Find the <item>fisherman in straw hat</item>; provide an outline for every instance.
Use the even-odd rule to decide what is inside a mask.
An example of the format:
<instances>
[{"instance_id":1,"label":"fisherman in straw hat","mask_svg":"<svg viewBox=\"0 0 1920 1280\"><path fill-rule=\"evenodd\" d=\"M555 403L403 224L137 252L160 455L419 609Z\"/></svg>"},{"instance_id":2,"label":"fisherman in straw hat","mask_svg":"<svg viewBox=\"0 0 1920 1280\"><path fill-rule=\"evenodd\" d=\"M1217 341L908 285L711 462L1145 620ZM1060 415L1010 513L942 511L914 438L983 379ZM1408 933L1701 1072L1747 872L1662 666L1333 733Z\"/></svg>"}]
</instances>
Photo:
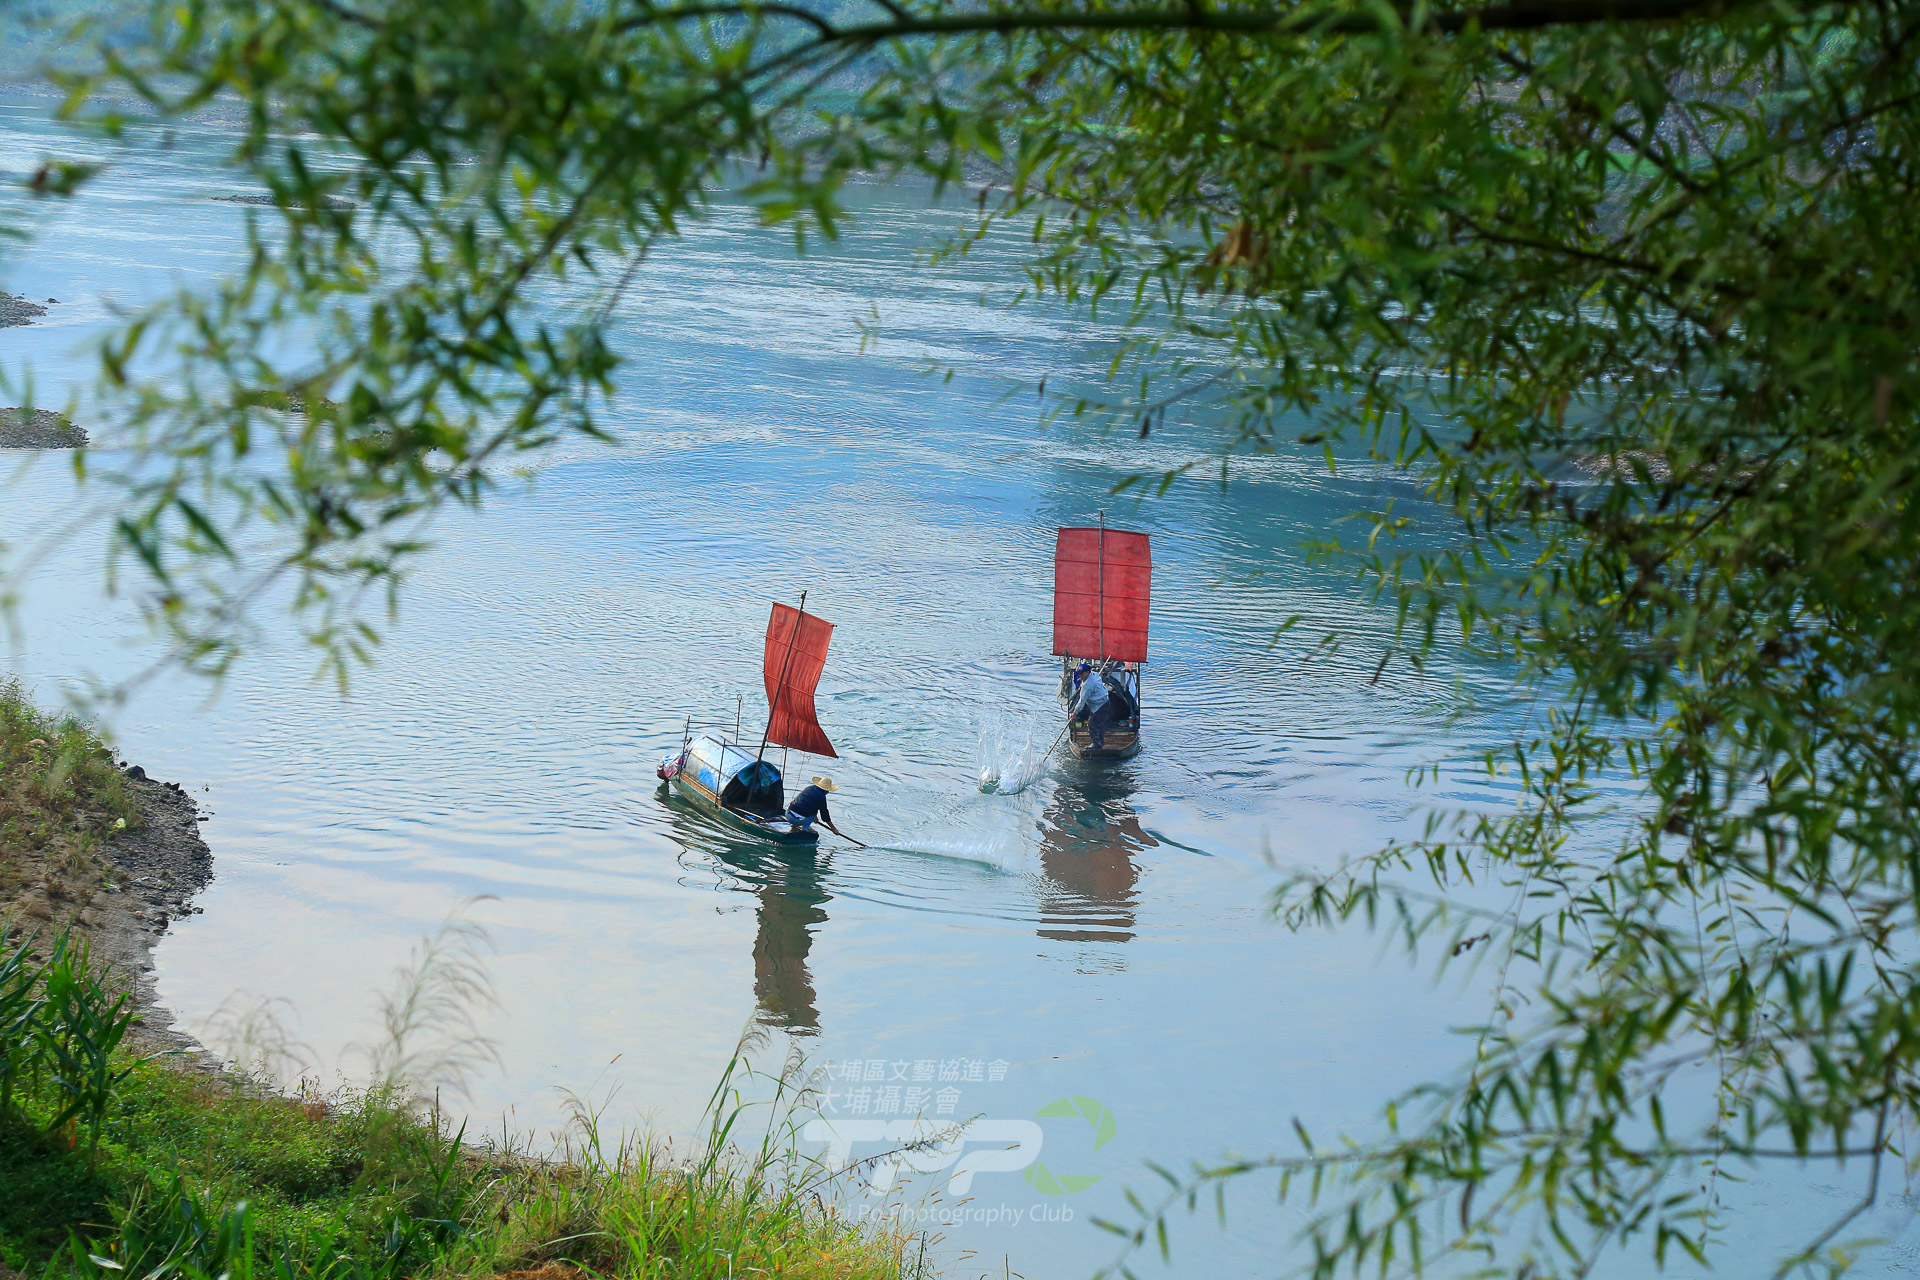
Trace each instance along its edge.
<instances>
[{"instance_id":1,"label":"fisherman in straw hat","mask_svg":"<svg viewBox=\"0 0 1920 1280\"><path fill-rule=\"evenodd\" d=\"M812 827L816 819L836 834L851 840L833 824L828 803L828 795L839 789L829 776L812 777L812 784L798 794L787 810L785 818L795 829L804 830Z\"/></svg>"}]
</instances>

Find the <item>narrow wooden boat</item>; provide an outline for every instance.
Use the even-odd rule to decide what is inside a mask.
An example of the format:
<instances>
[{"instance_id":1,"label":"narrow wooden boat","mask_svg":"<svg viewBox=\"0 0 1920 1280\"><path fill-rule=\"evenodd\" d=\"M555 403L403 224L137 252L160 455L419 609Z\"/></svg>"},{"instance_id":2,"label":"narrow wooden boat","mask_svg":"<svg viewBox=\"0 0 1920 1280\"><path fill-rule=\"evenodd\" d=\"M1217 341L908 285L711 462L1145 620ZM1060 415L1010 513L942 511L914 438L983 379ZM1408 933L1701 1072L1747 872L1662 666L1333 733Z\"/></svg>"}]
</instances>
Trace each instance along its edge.
<instances>
[{"instance_id":1,"label":"narrow wooden boat","mask_svg":"<svg viewBox=\"0 0 1920 1280\"><path fill-rule=\"evenodd\" d=\"M1057 529L1052 652L1062 658L1061 699L1070 706L1077 692L1076 665L1084 660L1092 665L1091 678L1107 679L1111 696L1125 699L1127 711L1107 724L1101 747L1095 748L1087 726L1071 722L1066 735L1076 756L1088 760L1126 759L1141 751L1141 686L1147 655L1151 585L1150 541L1148 534L1107 528L1103 512L1096 527L1064 527Z\"/></svg>"},{"instance_id":2,"label":"narrow wooden boat","mask_svg":"<svg viewBox=\"0 0 1920 1280\"><path fill-rule=\"evenodd\" d=\"M738 724L732 739L722 730L696 732L690 717L679 748L663 760L656 773L671 791L733 829L780 844L815 844L819 833L787 821L785 785L781 770L766 758L767 747L776 746L837 758L837 753L818 724L813 697L823 669L834 625L804 611L805 592L798 609L775 602L768 626L763 661L763 677L770 708L767 726L756 749L738 741Z\"/></svg>"},{"instance_id":3,"label":"narrow wooden boat","mask_svg":"<svg viewBox=\"0 0 1920 1280\"><path fill-rule=\"evenodd\" d=\"M779 769L772 762L756 758L755 751L712 732L688 735L680 751L663 762L659 772L670 788L701 811L736 830L783 844L813 844L819 839L814 829L797 828L785 820L784 783Z\"/></svg>"}]
</instances>

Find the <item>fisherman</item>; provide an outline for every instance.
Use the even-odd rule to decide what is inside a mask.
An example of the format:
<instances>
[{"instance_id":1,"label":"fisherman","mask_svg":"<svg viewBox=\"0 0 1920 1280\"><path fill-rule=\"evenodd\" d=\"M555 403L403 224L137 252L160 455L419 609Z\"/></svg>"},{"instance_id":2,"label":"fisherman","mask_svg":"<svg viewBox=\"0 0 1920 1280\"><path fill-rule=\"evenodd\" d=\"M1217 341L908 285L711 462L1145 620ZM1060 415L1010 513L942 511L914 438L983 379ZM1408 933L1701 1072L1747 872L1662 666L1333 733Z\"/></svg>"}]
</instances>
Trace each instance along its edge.
<instances>
[{"instance_id":1,"label":"fisherman","mask_svg":"<svg viewBox=\"0 0 1920 1280\"><path fill-rule=\"evenodd\" d=\"M817 819L836 834L848 839L832 822L827 796L839 789L829 776L817 776L812 779L812 784L797 795L785 814L787 822L797 830L810 830Z\"/></svg>"},{"instance_id":2,"label":"fisherman","mask_svg":"<svg viewBox=\"0 0 1920 1280\"><path fill-rule=\"evenodd\" d=\"M1079 672L1080 678L1078 690L1071 705L1071 714L1074 721L1085 720L1093 749L1103 749L1105 732L1111 717L1110 696L1106 681L1091 670L1091 664L1083 660Z\"/></svg>"}]
</instances>

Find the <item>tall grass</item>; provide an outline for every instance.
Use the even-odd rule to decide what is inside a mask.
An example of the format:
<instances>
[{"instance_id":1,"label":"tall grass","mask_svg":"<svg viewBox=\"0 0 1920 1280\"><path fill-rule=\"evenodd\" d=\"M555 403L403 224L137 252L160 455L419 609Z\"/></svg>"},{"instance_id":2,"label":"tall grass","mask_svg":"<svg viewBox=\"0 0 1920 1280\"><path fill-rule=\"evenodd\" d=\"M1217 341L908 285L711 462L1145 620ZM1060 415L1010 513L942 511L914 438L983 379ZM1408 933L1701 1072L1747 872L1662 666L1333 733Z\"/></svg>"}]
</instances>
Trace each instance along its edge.
<instances>
[{"instance_id":1,"label":"tall grass","mask_svg":"<svg viewBox=\"0 0 1920 1280\"><path fill-rule=\"evenodd\" d=\"M19 1088L24 1078L29 1077L38 1060L35 1030L41 1017L43 1003L33 965L34 956L26 942L14 946L0 940L0 1122L13 1117Z\"/></svg>"},{"instance_id":2,"label":"tall grass","mask_svg":"<svg viewBox=\"0 0 1920 1280\"><path fill-rule=\"evenodd\" d=\"M72 715L46 712L33 705L16 677L0 675L0 917L24 915L45 921L70 912L72 905L84 899L103 873L97 850L115 828L138 823L138 810L108 746L94 727Z\"/></svg>"},{"instance_id":3,"label":"tall grass","mask_svg":"<svg viewBox=\"0 0 1920 1280\"><path fill-rule=\"evenodd\" d=\"M486 1214L474 1207L489 1183L475 1176L475 1160L439 1119L388 1087L281 1098L240 1079L209 1081L130 1053L122 1042L135 1016L105 969L92 964L86 943L62 937L44 961L23 941L0 949L0 1011L8 1015L0 1057L10 1068L8 1102L0 1122L0 1265L32 1264L50 1276L183 1278L249 1275L257 1263L286 1280L312 1276L388 1280L429 1266Z\"/></svg>"},{"instance_id":4,"label":"tall grass","mask_svg":"<svg viewBox=\"0 0 1920 1280\"><path fill-rule=\"evenodd\" d=\"M128 817L134 812L123 777L114 764L111 749L95 726L69 713L48 712L35 705L16 676L0 674L0 805L20 806L14 818L34 811L70 817L93 810Z\"/></svg>"},{"instance_id":5,"label":"tall grass","mask_svg":"<svg viewBox=\"0 0 1920 1280\"><path fill-rule=\"evenodd\" d=\"M42 994L33 1031L56 1109L48 1124L53 1129L83 1121L87 1132L87 1159L90 1167L95 1161L106 1115L120 1088L142 1059L127 1061L119 1051L137 1017L129 992L109 987L107 969L92 965L90 943L64 933L37 977Z\"/></svg>"},{"instance_id":6,"label":"tall grass","mask_svg":"<svg viewBox=\"0 0 1920 1280\"><path fill-rule=\"evenodd\" d=\"M49 1133L83 1124L87 1133L87 1164L93 1164L107 1111L139 1059L127 1060L119 1051L136 1017L128 993L109 988L107 968L93 966L89 942L63 932L46 962L34 963L33 938L17 939L0 928L0 1051L0 1120L26 1119L19 1101L31 1095L49 1104L40 1126Z\"/></svg>"},{"instance_id":7,"label":"tall grass","mask_svg":"<svg viewBox=\"0 0 1920 1280\"><path fill-rule=\"evenodd\" d=\"M19 1060L11 1113L0 1116L0 1186L27 1188L19 1204L0 1203L0 1263L26 1264L58 1280L475 1280L517 1270L556 1266L620 1280L736 1280L760 1274L806 1280L905 1280L930 1274L922 1238L849 1223L830 1208L832 1172L797 1151L810 1097L802 1059L791 1055L777 1075L750 1066L758 1041L743 1041L709 1100L701 1141L689 1148L604 1133L598 1113L577 1098L558 1157L469 1147L425 1096L428 1086L453 1084L491 1053L477 1019L492 995L481 964L486 935L456 916L415 951L380 1007L381 1037L368 1048L372 1085L322 1096L309 1086L289 1099L242 1082L217 1087L129 1055L117 1040L129 1015L81 946L57 945L51 959L36 963L23 945L0 954L0 1020L30 1008L42 1049ZM271 1046L287 1039L269 1026Z\"/></svg>"},{"instance_id":8,"label":"tall grass","mask_svg":"<svg viewBox=\"0 0 1920 1280\"><path fill-rule=\"evenodd\" d=\"M485 1276L558 1264L624 1280L722 1280L761 1275L807 1280L898 1280L931 1275L924 1236L853 1224L833 1211L827 1193L835 1174L819 1161L799 1154L797 1141L807 1102L803 1064L795 1057L775 1076L753 1070L743 1041L709 1101L702 1144L683 1153L668 1143L625 1135L609 1138L592 1108L573 1098L569 1140L561 1161L528 1164L517 1172L498 1226L463 1240L447 1259L443 1275ZM749 1079L768 1085L770 1096L754 1102L742 1084ZM749 1113L765 1109L767 1120L760 1124Z\"/></svg>"},{"instance_id":9,"label":"tall grass","mask_svg":"<svg viewBox=\"0 0 1920 1280\"><path fill-rule=\"evenodd\" d=\"M413 949L407 963L396 969L393 987L379 998L380 1034L370 1045L358 1046L368 1061L375 1089L395 1092L451 1089L464 1097L472 1072L500 1063L496 1046L481 1031L480 1020L498 1006L486 960L492 944L484 928L464 915L483 898L474 898L455 908L436 932Z\"/></svg>"}]
</instances>

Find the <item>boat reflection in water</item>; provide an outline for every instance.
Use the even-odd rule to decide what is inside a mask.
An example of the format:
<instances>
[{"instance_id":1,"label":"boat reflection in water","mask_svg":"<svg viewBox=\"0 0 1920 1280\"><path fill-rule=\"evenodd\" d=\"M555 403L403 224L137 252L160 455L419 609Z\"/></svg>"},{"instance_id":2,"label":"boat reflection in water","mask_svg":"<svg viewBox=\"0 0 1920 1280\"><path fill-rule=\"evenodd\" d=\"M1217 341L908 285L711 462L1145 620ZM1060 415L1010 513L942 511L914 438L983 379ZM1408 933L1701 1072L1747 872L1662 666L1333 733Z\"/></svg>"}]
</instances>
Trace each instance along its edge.
<instances>
[{"instance_id":1,"label":"boat reflection in water","mask_svg":"<svg viewBox=\"0 0 1920 1280\"><path fill-rule=\"evenodd\" d=\"M1038 937L1067 945L1079 964L1111 969L1119 959L1111 946L1133 940L1138 929L1140 854L1162 843L1144 828L1133 804L1133 769L1104 762L1076 768L1060 783L1037 816L1040 874L1027 881L1038 886L1032 921ZM754 894L756 925L751 949L757 1024L801 1036L820 1035L820 1015L810 959L815 937L828 920L835 872L833 856L812 846L782 846L754 838L721 823L704 809L671 801L667 806L686 868L707 867L730 893L744 889Z\"/></svg>"},{"instance_id":2,"label":"boat reflection in water","mask_svg":"<svg viewBox=\"0 0 1920 1280\"><path fill-rule=\"evenodd\" d=\"M1044 879L1040 902L1041 920L1038 936L1064 942L1126 942L1134 936L1139 869L1133 858L1138 851L1157 847L1159 842L1143 828L1131 802L1133 791L1130 769L1085 768L1074 781L1061 783L1041 816L1041 862Z\"/></svg>"},{"instance_id":3,"label":"boat reflection in water","mask_svg":"<svg viewBox=\"0 0 1920 1280\"><path fill-rule=\"evenodd\" d=\"M759 853L747 852L741 860L726 859L755 884L758 925L753 949L755 994L761 1023L797 1033L818 1033L816 997L807 962L815 929L828 919L824 904L830 900L815 853Z\"/></svg>"},{"instance_id":4,"label":"boat reflection in water","mask_svg":"<svg viewBox=\"0 0 1920 1280\"><path fill-rule=\"evenodd\" d=\"M808 847L787 849L736 836L698 812L675 809L672 820L676 835L685 850L712 856L755 894L757 926L752 952L757 1023L801 1035L819 1034L819 1018L808 960L815 931L829 919L823 906L833 897L826 889L831 860Z\"/></svg>"}]
</instances>

